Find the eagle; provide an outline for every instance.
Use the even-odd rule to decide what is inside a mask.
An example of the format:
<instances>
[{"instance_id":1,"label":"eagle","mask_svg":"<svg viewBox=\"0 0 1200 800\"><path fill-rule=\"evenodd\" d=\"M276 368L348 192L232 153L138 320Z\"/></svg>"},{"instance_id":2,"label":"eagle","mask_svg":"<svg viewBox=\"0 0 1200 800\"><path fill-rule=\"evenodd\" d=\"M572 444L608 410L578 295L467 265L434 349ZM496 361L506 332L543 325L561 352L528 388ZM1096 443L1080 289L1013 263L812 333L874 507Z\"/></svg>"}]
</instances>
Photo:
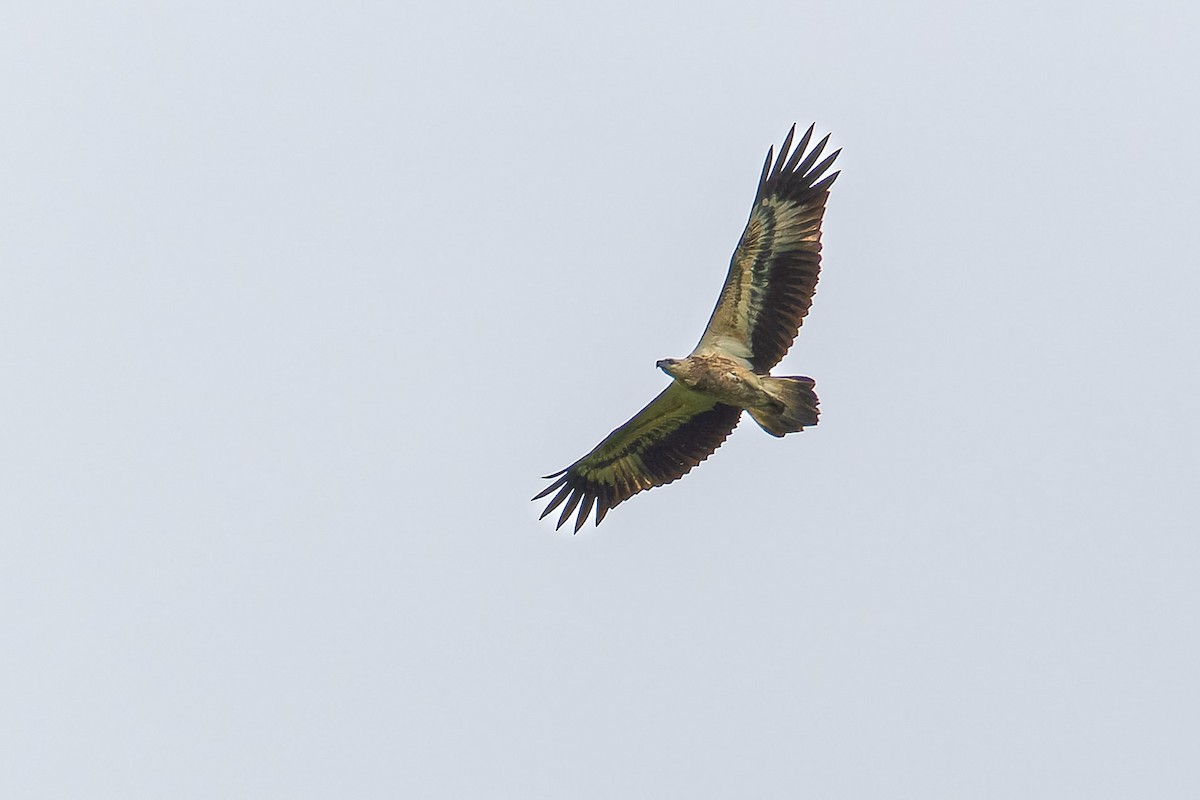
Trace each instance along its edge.
<instances>
[{"instance_id":1,"label":"eagle","mask_svg":"<svg viewBox=\"0 0 1200 800\"><path fill-rule=\"evenodd\" d=\"M705 330L694 350L686 358L659 360L656 365L673 379L670 385L634 417L610 433L598 446L567 468L544 477L554 481L532 499L537 500L557 491L540 517L544 518L565 502L556 526L558 530L578 508L574 530L578 533L594 507L597 527L608 511L638 493L677 480L711 455L728 437L745 411L768 433L777 438L818 423L818 402L812 378L768 374L789 350L810 307L820 268L821 226L830 187L840 172L825 175L841 150L819 161L830 135L809 148L815 124L792 147L796 129L794 124L776 154L769 148L746 226L734 251L724 286Z\"/></svg>"}]
</instances>

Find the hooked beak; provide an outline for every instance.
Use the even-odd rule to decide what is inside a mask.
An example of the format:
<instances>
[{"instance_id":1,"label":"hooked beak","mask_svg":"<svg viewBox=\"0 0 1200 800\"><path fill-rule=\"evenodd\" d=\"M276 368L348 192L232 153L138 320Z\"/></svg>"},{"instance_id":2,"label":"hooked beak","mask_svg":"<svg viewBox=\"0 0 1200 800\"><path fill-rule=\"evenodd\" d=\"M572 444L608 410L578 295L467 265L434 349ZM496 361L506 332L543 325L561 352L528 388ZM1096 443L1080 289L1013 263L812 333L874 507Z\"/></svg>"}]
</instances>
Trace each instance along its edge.
<instances>
[{"instance_id":1,"label":"hooked beak","mask_svg":"<svg viewBox=\"0 0 1200 800\"><path fill-rule=\"evenodd\" d=\"M668 367L672 366L676 363L676 359L669 359L662 359L656 362L656 367L665 371L666 371Z\"/></svg>"}]
</instances>

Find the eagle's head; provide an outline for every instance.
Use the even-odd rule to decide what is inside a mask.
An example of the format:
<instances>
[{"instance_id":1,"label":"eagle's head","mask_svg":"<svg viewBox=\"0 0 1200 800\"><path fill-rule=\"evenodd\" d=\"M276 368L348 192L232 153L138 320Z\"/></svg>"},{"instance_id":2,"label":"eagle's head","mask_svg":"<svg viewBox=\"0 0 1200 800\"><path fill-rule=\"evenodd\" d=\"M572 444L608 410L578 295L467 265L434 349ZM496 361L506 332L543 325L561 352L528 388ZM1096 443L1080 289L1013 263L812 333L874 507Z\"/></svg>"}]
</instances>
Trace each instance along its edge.
<instances>
[{"instance_id":1,"label":"eagle's head","mask_svg":"<svg viewBox=\"0 0 1200 800\"><path fill-rule=\"evenodd\" d=\"M682 360L669 358L656 361L656 366L672 377L678 377L679 370Z\"/></svg>"}]
</instances>

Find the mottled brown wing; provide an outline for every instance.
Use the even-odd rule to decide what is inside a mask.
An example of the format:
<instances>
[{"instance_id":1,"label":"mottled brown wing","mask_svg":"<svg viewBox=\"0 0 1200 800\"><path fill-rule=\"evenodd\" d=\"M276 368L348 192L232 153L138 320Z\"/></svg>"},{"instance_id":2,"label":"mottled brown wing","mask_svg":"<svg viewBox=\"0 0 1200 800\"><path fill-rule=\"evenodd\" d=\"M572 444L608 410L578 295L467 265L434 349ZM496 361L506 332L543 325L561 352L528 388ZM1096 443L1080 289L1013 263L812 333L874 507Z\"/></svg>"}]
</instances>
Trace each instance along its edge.
<instances>
[{"instance_id":1,"label":"mottled brown wing","mask_svg":"<svg viewBox=\"0 0 1200 800\"><path fill-rule=\"evenodd\" d=\"M792 152L791 145L795 130L793 125L772 165L773 149L768 152L749 220L733 255L727 279L707 327L694 353L718 350L748 359L757 373L767 373L788 351L810 306L819 275L821 226L829 188L839 173L822 177L836 158L840 150L817 163L829 137L825 137L806 153L814 128L810 127Z\"/></svg>"},{"instance_id":2,"label":"mottled brown wing","mask_svg":"<svg viewBox=\"0 0 1200 800\"><path fill-rule=\"evenodd\" d=\"M532 499L536 500L558 490L541 516L545 517L566 500L555 529L562 526L578 506L575 532L581 528L594 504L596 510L595 525L599 525L608 511L636 493L672 482L686 474L715 451L739 422L742 409L722 404L673 382L660 395L629 421L615 430L588 454L566 469L548 476L557 480Z\"/></svg>"}]
</instances>

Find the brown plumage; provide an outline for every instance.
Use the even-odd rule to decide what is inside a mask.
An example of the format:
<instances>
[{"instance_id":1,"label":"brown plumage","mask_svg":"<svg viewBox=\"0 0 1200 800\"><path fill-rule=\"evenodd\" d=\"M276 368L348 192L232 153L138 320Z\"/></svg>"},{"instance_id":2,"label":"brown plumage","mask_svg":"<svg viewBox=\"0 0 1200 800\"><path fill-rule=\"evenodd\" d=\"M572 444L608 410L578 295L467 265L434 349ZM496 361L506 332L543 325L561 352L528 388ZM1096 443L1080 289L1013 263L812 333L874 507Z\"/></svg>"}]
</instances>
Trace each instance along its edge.
<instances>
[{"instance_id":1,"label":"brown plumage","mask_svg":"<svg viewBox=\"0 0 1200 800\"><path fill-rule=\"evenodd\" d=\"M821 225L829 188L839 173L825 174L840 150L818 163L829 136L806 152L814 127L810 127L793 149L794 125L775 159L773 149L767 154L749 220L733 255L725 284L699 344L686 359L664 359L657 365L674 378L670 386L628 422L611 432L595 449L569 467L548 477L556 479L533 499L556 492L541 517L565 503L556 527L561 527L576 509L575 532L580 529L594 506L597 526L610 509L637 493L679 479L714 452L734 429L744 409L767 431L777 437L817 424L817 400L810 377L772 377L767 373L787 353L810 307L819 273Z\"/></svg>"}]
</instances>

